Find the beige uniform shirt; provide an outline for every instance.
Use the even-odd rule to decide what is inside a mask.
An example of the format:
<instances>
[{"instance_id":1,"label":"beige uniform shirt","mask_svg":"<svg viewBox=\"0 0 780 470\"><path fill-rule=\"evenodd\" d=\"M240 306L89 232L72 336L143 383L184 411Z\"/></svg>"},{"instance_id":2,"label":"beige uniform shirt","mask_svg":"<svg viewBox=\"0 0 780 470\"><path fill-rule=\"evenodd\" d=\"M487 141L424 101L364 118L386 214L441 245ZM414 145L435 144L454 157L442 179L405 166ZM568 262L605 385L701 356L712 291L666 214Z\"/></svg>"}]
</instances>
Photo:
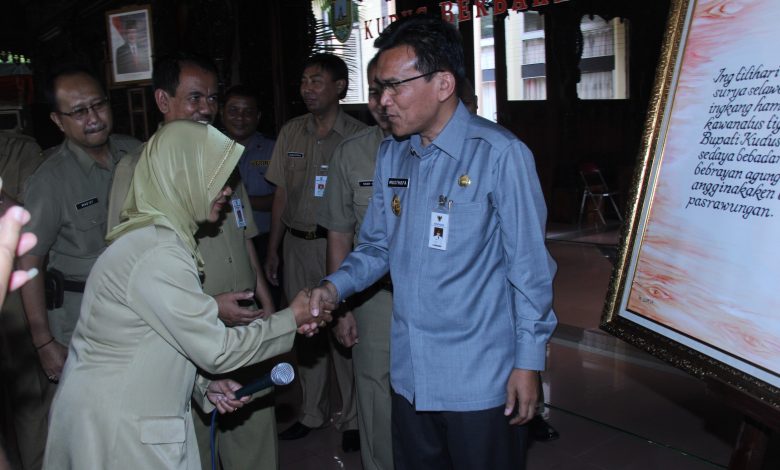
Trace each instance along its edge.
<instances>
[{"instance_id":1,"label":"beige uniform shirt","mask_svg":"<svg viewBox=\"0 0 780 470\"><path fill-rule=\"evenodd\" d=\"M289 309L249 325L228 328L218 319L216 301L202 291L195 260L181 239L170 229L150 225L122 236L107 249L94 266L84 295L82 313L70 346L69 354L52 408L44 469L201 469L190 409L190 397L203 404L203 382L196 380L197 368L210 373L223 373L290 351L296 332L294 315Z\"/></svg>"},{"instance_id":2,"label":"beige uniform shirt","mask_svg":"<svg viewBox=\"0 0 780 470\"><path fill-rule=\"evenodd\" d=\"M85 281L94 262L107 245L105 241L108 195L115 166L123 156L138 146L140 142L132 137L114 135L109 138L110 156L108 168L102 168L78 146L67 140L53 151L27 182L24 199L26 207L32 215L31 221L24 227L25 232L34 232L39 240L30 253L41 257L49 255L48 267L61 271L68 280Z\"/></svg>"},{"instance_id":3,"label":"beige uniform shirt","mask_svg":"<svg viewBox=\"0 0 780 470\"><path fill-rule=\"evenodd\" d=\"M12 131L0 131L0 177L2 177L2 190L18 201L22 202L23 185L44 160L39 146L32 137Z\"/></svg>"},{"instance_id":4,"label":"beige uniform shirt","mask_svg":"<svg viewBox=\"0 0 780 470\"><path fill-rule=\"evenodd\" d=\"M336 149L330 162L329 177L323 208L318 217L318 223L329 230L337 232L355 234L355 244L357 244L357 237L373 192L373 181L376 163L376 155L380 143L384 138L382 131L377 125L366 129L343 141Z\"/></svg>"},{"instance_id":5,"label":"beige uniform shirt","mask_svg":"<svg viewBox=\"0 0 780 470\"><path fill-rule=\"evenodd\" d=\"M199 248L204 261L204 292L210 295L249 289L254 290L256 282L256 275L247 256L245 240L255 237L258 233L252 214L250 202L243 184L239 183L232 199L241 199L246 227L242 228L237 225L232 206L229 207L222 224L206 224L198 236ZM140 158L142 147L118 164L111 189L109 213L109 231L119 223L121 210L130 188L135 167Z\"/></svg>"},{"instance_id":6,"label":"beige uniform shirt","mask_svg":"<svg viewBox=\"0 0 780 470\"><path fill-rule=\"evenodd\" d=\"M247 257L246 241L258 235L258 231L254 223L249 199L243 184L239 183L232 198L240 200L242 204L242 214L246 223L246 227L240 227L231 203L224 215L224 219L214 224L204 224L196 235L204 262L204 270L203 289L207 294L216 295L225 292L243 291L248 289L254 291L257 279L256 274Z\"/></svg>"},{"instance_id":7,"label":"beige uniform shirt","mask_svg":"<svg viewBox=\"0 0 780 470\"><path fill-rule=\"evenodd\" d=\"M324 195L324 187L317 188L317 183L324 185L322 177L328 175L328 165L333 151L342 140L364 129L366 125L340 110L330 134L324 139L317 139L313 115L308 114L292 119L282 128L275 145L270 166L266 174L267 180L286 190L287 202L281 221L287 226L302 231L312 231L316 229L317 222L316 215Z\"/></svg>"}]
</instances>

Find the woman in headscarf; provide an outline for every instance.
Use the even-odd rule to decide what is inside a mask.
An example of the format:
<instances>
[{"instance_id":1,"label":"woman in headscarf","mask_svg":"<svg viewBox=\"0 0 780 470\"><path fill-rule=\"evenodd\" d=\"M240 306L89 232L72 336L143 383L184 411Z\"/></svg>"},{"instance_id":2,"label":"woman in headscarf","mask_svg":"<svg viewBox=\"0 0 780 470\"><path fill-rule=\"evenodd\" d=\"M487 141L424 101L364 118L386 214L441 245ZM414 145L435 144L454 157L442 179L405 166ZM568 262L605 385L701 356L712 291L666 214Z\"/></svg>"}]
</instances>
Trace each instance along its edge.
<instances>
[{"instance_id":1,"label":"woman in headscarf","mask_svg":"<svg viewBox=\"0 0 780 470\"><path fill-rule=\"evenodd\" d=\"M107 236L111 244L95 263L88 279L80 316L52 408L44 467L48 469L201 469L189 408L191 395L206 412L214 408L205 395L224 411L241 405L223 383L211 383L197 375L197 367L211 374L223 373L291 350L297 328L305 333L312 324L305 293L299 294L288 309L243 327L226 328L218 318L216 301L202 292L198 267L201 260L194 236L199 221L215 221L232 190L225 185L244 148L208 125L187 121L175 121L164 126L147 142L135 171L125 208L129 218Z\"/></svg>"}]
</instances>

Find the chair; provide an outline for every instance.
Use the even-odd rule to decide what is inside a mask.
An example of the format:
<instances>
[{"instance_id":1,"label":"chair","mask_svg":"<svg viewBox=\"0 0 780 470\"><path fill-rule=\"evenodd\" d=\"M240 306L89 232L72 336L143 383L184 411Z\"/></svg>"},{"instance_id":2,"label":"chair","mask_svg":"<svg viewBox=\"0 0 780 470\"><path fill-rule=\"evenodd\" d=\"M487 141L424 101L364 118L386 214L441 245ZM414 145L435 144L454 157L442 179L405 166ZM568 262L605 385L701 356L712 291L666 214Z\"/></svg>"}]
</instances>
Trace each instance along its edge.
<instances>
[{"instance_id":1,"label":"chair","mask_svg":"<svg viewBox=\"0 0 780 470\"><path fill-rule=\"evenodd\" d=\"M602 208L604 198L609 200L620 222L623 221L622 215L614 198L619 192L610 190L597 165L592 162L585 162L580 165L580 176L584 186L579 215L578 226L581 227L587 201L589 200L593 208L588 211L596 212L604 225L607 225Z\"/></svg>"}]
</instances>

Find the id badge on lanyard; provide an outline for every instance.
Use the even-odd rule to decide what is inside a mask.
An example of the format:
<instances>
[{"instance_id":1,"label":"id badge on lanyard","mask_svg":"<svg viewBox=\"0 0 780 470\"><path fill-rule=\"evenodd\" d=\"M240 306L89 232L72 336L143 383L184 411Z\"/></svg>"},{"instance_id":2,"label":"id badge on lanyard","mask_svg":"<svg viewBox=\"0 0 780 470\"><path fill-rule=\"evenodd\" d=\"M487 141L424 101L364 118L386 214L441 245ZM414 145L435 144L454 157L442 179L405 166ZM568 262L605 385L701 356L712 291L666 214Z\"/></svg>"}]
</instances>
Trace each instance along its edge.
<instances>
[{"instance_id":1,"label":"id badge on lanyard","mask_svg":"<svg viewBox=\"0 0 780 470\"><path fill-rule=\"evenodd\" d=\"M449 210L453 202L448 200L444 195L439 197L439 205L431 214L431 219L429 229L429 236L428 247L431 248L446 251L449 231Z\"/></svg>"},{"instance_id":2,"label":"id badge on lanyard","mask_svg":"<svg viewBox=\"0 0 780 470\"><path fill-rule=\"evenodd\" d=\"M245 228L247 224L244 213L243 209L243 205L240 198L233 198L231 202L235 219L236 226L239 228Z\"/></svg>"}]
</instances>

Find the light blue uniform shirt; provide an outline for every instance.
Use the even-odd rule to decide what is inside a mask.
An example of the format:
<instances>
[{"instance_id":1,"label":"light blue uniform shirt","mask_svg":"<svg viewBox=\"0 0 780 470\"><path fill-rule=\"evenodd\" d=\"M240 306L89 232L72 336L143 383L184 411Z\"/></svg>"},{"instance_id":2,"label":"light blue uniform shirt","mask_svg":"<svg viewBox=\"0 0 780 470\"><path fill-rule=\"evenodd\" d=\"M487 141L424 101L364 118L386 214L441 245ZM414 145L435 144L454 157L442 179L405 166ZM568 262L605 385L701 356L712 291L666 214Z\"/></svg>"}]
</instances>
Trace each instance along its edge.
<instances>
[{"instance_id":1,"label":"light blue uniform shirt","mask_svg":"<svg viewBox=\"0 0 780 470\"><path fill-rule=\"evenodd\" d=\"M461 103L447 125L432 143L423 149L419 134L402 141L386 138L379 147L373 194L359 237L359 244L337 271L326 278L335 285L342 299L373 284L389 270L395 286L391 340L391 382L393 389L421 411L476 411L502 406L506 398L506 382L513 368L540 370L544 369L546 345L557 323L552 307L552 283L556 267L544 244L546 211L531 151L510 132L483 118L471 115ZM449 234L446 252L428 247L432 212L439 208L440 194L453 202L444 206L449 215ZM392 198L400 199L400 216L393 213ZM465 174L470 184L459 184Z\"/></svg>"},{"instance_id":2,"label":"light blue uniform shirt","mask_svg":"<svg viewBox=\"0 0 780 470\"><path fill-rule=\"evenodd\" d=\"M269 166L275 141L255 132L247 144L238 164L239 173L249 196L265 196L274 192L275 186L265 179L265 174ZM260 234L270 232L271 212L253 210L253 218Z\"/></svg>"}]
</instances>

